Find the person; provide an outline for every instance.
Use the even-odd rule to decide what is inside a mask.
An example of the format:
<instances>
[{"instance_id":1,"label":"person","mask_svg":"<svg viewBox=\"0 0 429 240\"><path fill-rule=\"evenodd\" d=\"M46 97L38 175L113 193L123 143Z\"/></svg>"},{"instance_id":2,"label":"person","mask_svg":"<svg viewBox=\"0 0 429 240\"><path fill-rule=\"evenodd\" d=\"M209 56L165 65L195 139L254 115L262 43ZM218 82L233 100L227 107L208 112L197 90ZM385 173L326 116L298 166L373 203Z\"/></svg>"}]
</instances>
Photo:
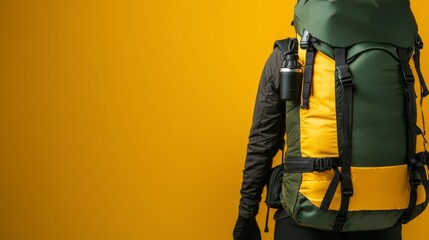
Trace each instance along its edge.
<instances>
[{"instance_id":1,"label":"person","mask_svg":"<svg viewBox=\"0 0 429 240\"><path fill-rule=\"evenodd\" d=\"M274 156L282 148L285 131L285 102L280 100L279 91L279 73L283 60L283 53L277 48L275 48L266 62L260 80L254 110L243 174L243 179L240 192L241 196L239 207L239 213L233 231L233 240L258 240L262 239L260 230L256 221L256 217L261 199L261 195L264 187L268 179ZM300 226L281 208L274 215L275 221L274 240L355 240L360 239L395 240L401 240L402 225L399 223L388 229L354 232L335 232Z\"/></svg>"}]
</instances>

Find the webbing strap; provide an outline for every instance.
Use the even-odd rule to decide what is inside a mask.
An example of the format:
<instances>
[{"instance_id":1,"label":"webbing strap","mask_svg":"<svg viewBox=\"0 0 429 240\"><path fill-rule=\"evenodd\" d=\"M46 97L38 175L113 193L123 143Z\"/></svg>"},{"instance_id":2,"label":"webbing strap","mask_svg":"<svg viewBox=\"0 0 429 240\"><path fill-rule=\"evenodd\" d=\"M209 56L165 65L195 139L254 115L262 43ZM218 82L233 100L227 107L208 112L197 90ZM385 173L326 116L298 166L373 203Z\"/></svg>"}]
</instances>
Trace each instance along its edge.
<instances>
[{"instance_id":1,"label":"webbing strap","mask_svg":"<svg viewBox=\"0 0 429 240\"><path fill-rule=\"evenodd\" d=\"M301 108L304 109L309 109L309 99L311 91L311 89L313 74L314 61L316 53L317 50L311 45L311 41L308 41L308 44L306 52L306 57L304 71L303 81L302 102Z\"/></svg>"},{"instance_id":2,"label":"webbing strap","mask_svg":"<svg viewBox=\"0 0 429 240\"><path fill-rule=\"evenodd\" d=\"M351 158L352 136L352 121L353 99L353 82L351 73L348 65L346 62L346 48L335 48L335 53L336 71L338 79L342 86L342 107L343 119L342 142L342 153L340 150L341 168L341 203L340 208L337 214L333 231L337 232L342 231L346 221L347 221L347 215L351 196L353 196L353 187L351 175Z\"/></svg>"},{"instance_id":3,"label":"webbing strap","mask_svg":"<svg viewBox=\"0 0 429 240\"><path fill-rule=\"evenodd\" d=\"M285 158L284 164L285 168L284 172L291 173L301 173L317 171L317 172L321 172L332 169L338 165L339 159L340 158L313 158L299 157L297 158Z\"/></svg>"},{"instance_id":4,"label":"webbing strap","mask_svg":"<svg viewBox=\"0 0 429 240\"><path fill-rule=\"evenodd\" d=\"M429 182L427 178L426 170L423 163L422 159L419 159L419 155L416 155L416 159L410 163L410 181L409 179L410 185L410 202L408 207L402 215L400 220L402 224L408 223L413 217L413 211L416 206L417 200L417 190L418 186L422 184L425 190L426 198L426 203L429 198Z\"/></svg>"},{"instance_id":5,"label":"webbing strap","mask_svg":"<svg viewBox=\"0 0 429 240\"><path fill-rule=\"evenodd\" d=\"M336 167L332 170L334 170L334 174L333 178L330 183L321 204L320 209L325 210L325 211L329 210L329 207L332 201L339 183L340 181L340 173L337 167Z\"/></svg>"},{"instance_id":6,"label":"webbing strap","mask_svg":"<svg viewBox=\"0 0 429 240\"><path fill-rule=\"evenodd\" d=\"M423 49L423 43L421 37L418 35L416 38L415 51L413 57L413 58L415 65L416 70L419 80L421 88L421 98L423 98L428 95L429 95L429 91L426 85L423 75L421 71L420 64L420 50Z\"/></svg>"},{"instance_id":7,"label":"webbing strap","mask_svg":"<svg viewBox=\"0 0 429 240\"><path fill-rule=\"evenodd\" d=\"M429 181L427 177L425 166L426 165L428 164L429 158L429 154L426 150L425 152L423 152L416 154L417 167L417 171L418 171L420 176L421 176L422 183L425 189L426 197L426 201L429 201Z\"/></svg>"},{"instance_id":8,"label":"webbing strap","mask_svg":"<svg viewBox=\"0 0 429 240\"><path fill-rule=\"evenodd\" d=\"M429 153L427 151L423 152L416 154L417 167L417 171L418 171L420 176L421 176L423 186L424 186L426 193L426 200L429 200L429 181L427 178L427 176L425 166L426 164L427 166L429 158L428 160Z\"/></svg>"},{"instance_id":9,"label":"webbing strap","mask_svg":"<svg viewBox=\"0 0 429 240\"><path fill-rule=\"evenodd\" d=\"M415 150L416 148L416 140L418 132L418 128L416 124L417 118L417 113L415 97L414 84L415 80L411 69L409 63L408 53L406 48L398 48L397 51L401 66L404 83L406 98L405 104L407 115L407 156L410 169L410 199L409 204L407 208L404 212L401 218L401 223L406 223L410 221L412 217L412 213L416 205L417 199L417 187L421 184L422 180L419 171L419 167L416 158Z\"/></svg>"},{"instance_id":10,"label":"webbing strap","mask_svg":"<svg viewBox=\"0 0 429 240\"><path fill-rule=\"evenodd\" d=\"M407 115L408 122L407 127L407 137L408 135L407 144L407 156L409 160L415 159L416 135L417 137L416 126L417 117L416 112L416 106L414 86L414 82L415 80L411 69L408 60L408 56L407 49L403 48L398 48L397 50L401 65L405 89L406 99L405 103Z\"/></svg>"},{"instance_id":11,"label":"webbing strap","mask_svg":"<svg viewBox=\"0 0 429 240\"><path fill-rule=\"evenodd\" d=\"M416 70L420 84L420 101L422 125L423 129L422 136L424 141L423 142L424 148L426 152L426 145L425 132L426 134L425 125L425 121L423 111L423 100L428 94L429 96L429 91L426 85L420 66L420 50L423 49L423 43L421 37L417 35L415 43L415 49L414 53L413 58L415 65Z\"/></svg>"}]
</instances>

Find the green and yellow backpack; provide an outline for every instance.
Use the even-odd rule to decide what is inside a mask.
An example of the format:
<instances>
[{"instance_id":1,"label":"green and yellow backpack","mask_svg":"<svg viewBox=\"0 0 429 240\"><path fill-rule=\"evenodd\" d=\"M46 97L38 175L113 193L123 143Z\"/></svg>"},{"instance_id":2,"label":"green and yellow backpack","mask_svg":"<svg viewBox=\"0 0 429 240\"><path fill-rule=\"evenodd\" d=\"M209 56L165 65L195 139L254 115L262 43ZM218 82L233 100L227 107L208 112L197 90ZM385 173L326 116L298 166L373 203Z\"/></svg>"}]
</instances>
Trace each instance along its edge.
<instances>
[{"instance_id":1,"label":"green and yellow backpack","mask_svg":"<svg viewBox=\"0 0 429 240\"><path fill-rule=\"evenodd\" d=\"M423 98L429 93L420 70L420 51L423 47L410 6L409 0L299 0L295 7L294 25L297 35L299 61L303 67L303 75L301 96L299 101L286 101L286 151L284 161L284 172L280 197L283 208L300 225L331 231L358 231L388 228L397 223L406 223L421 213L428 203L428 154L426 147L423 113Z\"/></svg>"}]
</instances>

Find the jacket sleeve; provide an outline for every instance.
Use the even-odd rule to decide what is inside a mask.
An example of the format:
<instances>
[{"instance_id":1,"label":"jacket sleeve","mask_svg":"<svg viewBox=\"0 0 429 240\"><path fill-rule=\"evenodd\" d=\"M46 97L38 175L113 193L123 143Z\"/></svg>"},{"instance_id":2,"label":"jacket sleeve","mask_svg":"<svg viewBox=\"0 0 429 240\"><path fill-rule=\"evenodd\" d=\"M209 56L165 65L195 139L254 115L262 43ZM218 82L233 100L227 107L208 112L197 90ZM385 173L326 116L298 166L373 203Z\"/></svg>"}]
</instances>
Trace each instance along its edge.
<instances>
[{"instance_id":1,"label":"jacket sleeve","mask_svg":"<svg viewBox=\"0 0 429 240\"><path fill-rule=\"evenodd\" d=\"M280 101L279 94L279 73L283 59L281 51L276 48L269 57L264 67L260 81L254 109L252 126L250 131L244 170L243 173L243 180L240 192L241 196L239 208L239 215L248 218L254 217L258 212L259 204L263 189L268 179L273 160L273 158L281 147L283 143L284 133L285 101Z\"/></svg>"}]
</instances>

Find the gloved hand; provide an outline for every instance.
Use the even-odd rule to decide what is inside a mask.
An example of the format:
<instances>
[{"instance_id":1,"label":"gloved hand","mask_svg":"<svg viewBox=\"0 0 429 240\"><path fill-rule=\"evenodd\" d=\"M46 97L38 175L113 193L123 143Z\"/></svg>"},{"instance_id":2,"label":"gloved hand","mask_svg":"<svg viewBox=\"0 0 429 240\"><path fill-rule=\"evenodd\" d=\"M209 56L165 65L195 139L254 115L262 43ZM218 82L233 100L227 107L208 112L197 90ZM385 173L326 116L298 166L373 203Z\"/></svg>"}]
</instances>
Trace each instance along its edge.
<instances>
[{"instance_id":1,"label":"gloved hand","mask_svg":"<svg viewBox=\"0 0 429 240\"><path fill-rule=\"evenodd\" d=\"M239 215L234 228L233 233L233 239L236 240L261 240L261 234L255 218L246 218Z\"/></svg>"}]
</instances>

